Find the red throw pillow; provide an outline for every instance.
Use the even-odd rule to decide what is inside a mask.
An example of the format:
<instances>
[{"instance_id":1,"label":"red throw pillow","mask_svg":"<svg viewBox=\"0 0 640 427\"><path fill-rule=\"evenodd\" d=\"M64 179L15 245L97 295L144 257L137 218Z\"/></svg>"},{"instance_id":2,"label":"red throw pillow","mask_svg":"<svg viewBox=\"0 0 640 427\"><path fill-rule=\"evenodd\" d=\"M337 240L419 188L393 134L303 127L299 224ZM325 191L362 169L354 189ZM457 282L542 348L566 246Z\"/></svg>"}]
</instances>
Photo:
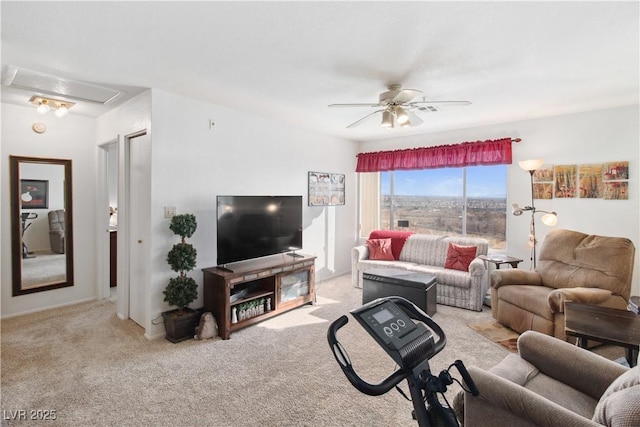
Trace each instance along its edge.
<instances>
[{"instance_id":1,"label":"red throw pillow","mask_svg":"<svg viewBox=\"0 0 640 427\"><path fill-rule=\"evenodd\" d=\"M395 260L398 260L401 252L405 243L409 236L415 233L410 231L388 230L374 230L369 234L369 239L382 239L391 238L391 249Z\"/></svg>"},{"instance_id":2,"label":"red throw pillow","mask_svg":"<svg viewBox=\"0 0 640 427\"><path fill-rule=\"evenodd\" d=\"M391 248L391 238L385 239L370 239L365 242L369 250L369 260L394 260Z\"/></svg>"},{"instance_id":3,"label":"red throw pillow","mask_svg":"<svg viewBox=\"0 0 640 427\"><path fill-rule=\"evenodd\" d=\"M445 269L454 269L462 271L468 271L470 264L476 256L477 247L473 246L465 246L457 245L453 243L449 243L446 261L445 262Z\"/></svg>"}]
</instances>

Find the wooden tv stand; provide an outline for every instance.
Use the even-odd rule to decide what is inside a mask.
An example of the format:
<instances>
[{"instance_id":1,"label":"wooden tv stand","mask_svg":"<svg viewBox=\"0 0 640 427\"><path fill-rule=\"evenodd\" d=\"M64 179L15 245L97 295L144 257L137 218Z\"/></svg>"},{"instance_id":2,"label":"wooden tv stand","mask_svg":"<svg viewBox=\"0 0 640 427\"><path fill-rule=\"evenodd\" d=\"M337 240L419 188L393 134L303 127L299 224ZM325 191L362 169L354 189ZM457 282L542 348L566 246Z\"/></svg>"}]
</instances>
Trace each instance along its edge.
<instances>
[{"instance_id":1,"label":"wooden tv stand","mask_svg":"<svg viewBox=\"0 0 640 427\"><path fill-rule=\"evenodd\" d=\"M218 324L219 336L223 339L229 339L231 332L244 328L305 304L313 304L315 300L315 256L306 255L294 257L287 255L277 255L253 261L249 261L231 271L219 267L203 268L204 279L203 288L204 310L212 312ZM249 318L241 318L239 310L249 306L262 306L262 310L254 309Z\"/></svg>"}]
</instances>

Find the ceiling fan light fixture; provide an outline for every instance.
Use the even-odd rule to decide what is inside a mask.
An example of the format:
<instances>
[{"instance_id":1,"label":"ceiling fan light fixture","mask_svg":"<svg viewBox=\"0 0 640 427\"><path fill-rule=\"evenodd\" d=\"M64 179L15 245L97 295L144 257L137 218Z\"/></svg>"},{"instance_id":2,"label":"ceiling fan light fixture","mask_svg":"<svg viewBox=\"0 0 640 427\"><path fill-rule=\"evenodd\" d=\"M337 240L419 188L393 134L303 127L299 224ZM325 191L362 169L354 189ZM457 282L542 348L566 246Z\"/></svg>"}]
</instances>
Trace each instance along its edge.
<instances>
[{"instance_id":1,"label":"ceiling fan light fixture","mask_svg":"<svg viewBox=\"0 0 640 427\"><path fill-rule=\"evenodd\" d=\"M394 127L393 120L393 115L391 111L389 110L384 110L382 114L382 124L381 122L382 127L388 128L392 128Z\"/></svg>"},{"instance_id":2,"label":"ceiling fan light fixture","mask_svg":"<svg viewBox=\"0 0 640 427\"><path fill-rule=\"evenodd\" d=\"M396 106L395 109L396 121L397 119L398 123L404 126L407 123L409 123L409 117L405 109L400 106Z\"/></svg>"}]
</instances>

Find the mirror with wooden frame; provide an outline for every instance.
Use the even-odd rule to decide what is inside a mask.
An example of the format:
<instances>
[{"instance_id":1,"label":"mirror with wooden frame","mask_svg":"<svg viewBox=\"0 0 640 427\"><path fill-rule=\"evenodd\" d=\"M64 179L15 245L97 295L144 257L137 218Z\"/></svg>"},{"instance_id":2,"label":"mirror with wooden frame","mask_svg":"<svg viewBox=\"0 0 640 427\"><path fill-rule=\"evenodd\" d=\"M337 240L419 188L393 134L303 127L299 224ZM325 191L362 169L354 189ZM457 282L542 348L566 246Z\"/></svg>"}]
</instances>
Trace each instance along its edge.
<instances>
[{"instance_id":1,"label":"mirror with wooden frame","mask_svg":"<svg viewBox=\"0 0 640 427\"><path fill-rule=\"evenodd\" d=\"M73 256L72 172L71 160L63 159L10 156L10 179L12 251L12 270L13 296L45 291L74 285Z\"/></svg>"}]
</instances>

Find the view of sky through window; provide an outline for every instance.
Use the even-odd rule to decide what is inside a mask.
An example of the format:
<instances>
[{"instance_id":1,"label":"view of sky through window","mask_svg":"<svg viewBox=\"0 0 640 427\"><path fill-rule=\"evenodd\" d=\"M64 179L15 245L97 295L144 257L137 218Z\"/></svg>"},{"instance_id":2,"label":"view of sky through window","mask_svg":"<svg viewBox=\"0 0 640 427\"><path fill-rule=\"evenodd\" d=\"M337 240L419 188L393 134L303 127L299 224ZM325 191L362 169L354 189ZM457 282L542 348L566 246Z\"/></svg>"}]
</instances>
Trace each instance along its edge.
<instances>
[{"instance_id":1,"label":"view of sky through window","mask_svg":"<svg viewBox=\"0 0 640 427\"><path fill-rule=\"evenodd\" d=\"M394 194L410 196L432 196L449 197L462 196L462 184L463 177L461 168L443 168L435 169L400 171L394 171ZM467 168L467 197L475 197L506 198L506 165L498 165L496 166L479 166ZM383 194L388 194L390 186L390 173L381 173L381 181Z\"/></svg>"}]
</instances>

